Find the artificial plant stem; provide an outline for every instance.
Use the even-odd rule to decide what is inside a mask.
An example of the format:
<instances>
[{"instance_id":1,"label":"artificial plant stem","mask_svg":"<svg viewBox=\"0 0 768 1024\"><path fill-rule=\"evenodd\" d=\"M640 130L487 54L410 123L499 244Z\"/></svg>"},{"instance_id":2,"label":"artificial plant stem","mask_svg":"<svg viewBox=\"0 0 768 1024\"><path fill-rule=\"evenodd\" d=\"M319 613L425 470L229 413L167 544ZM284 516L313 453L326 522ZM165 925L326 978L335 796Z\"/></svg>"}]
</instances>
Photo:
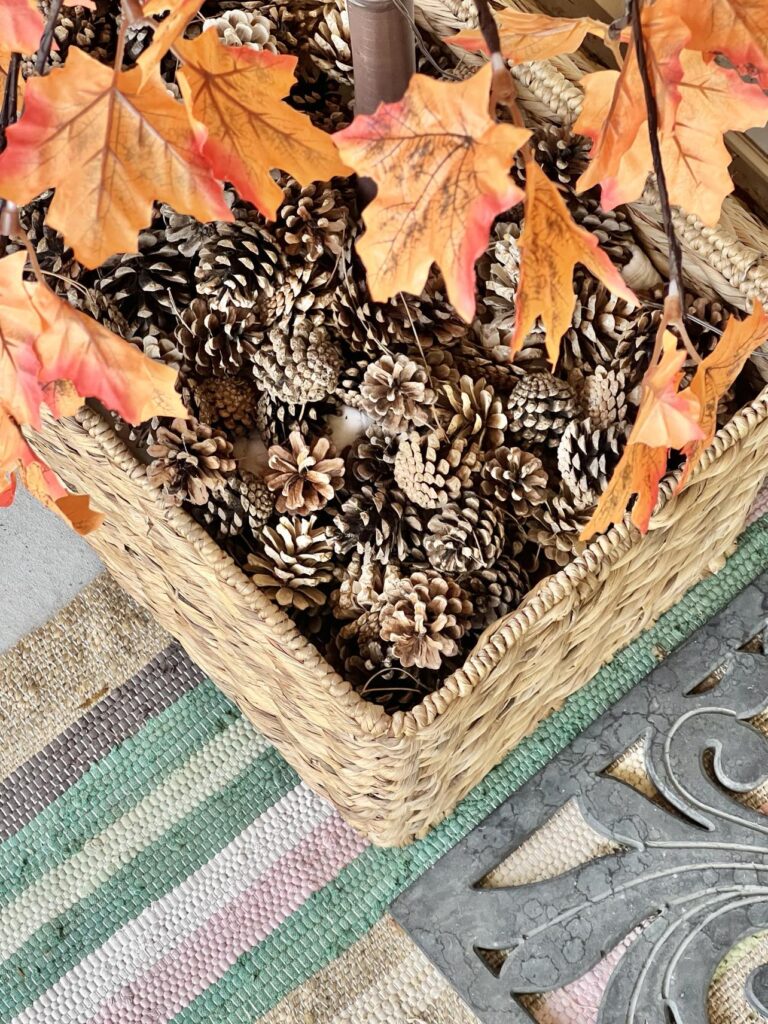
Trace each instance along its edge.
<instances>
[{"instance_id":1,"label":"artificial plant stem","mask_svg":"<svg viewBox=\"0 0 768 1024\"><path fill-rule=\"evenodd\" d=\"M10 55L2 103L0 111L0 153L4 150L7 144L6 133L6 128L17 120L17 106L18 82L21 60L21 55L15 52Z\"/></svg>"},{"instance_id":2,"label":"artificial plant stem","mask_svg":"<svg viewBox=\"0 0 768 1024\"><path fill-rule=\"evenodd\" d=\"M43 34L36 57L34 67L35 74L43 75L50 54L53 42L56 23L62 6L63 0L51 0L50 6Z\"/></svg>"},{"instance_id":3,"label":"artificial plant stem","mask_svg":"<svg viewBox=\"0 0 768 1024\"><path fill-rule=\"evenodd\" d=\"M682 256L679 242L674 228L667 184L660 151L658 107L654 90L648 71L641 18L642 0L631 0L630 8L632 31L643 89L645 105L647 110L648 131L654 169L659 193L663 224L669 249L669 267L670 293L682 304L683 293L682 278Z\"/></svg>"},{"instance_id":4,"label":"artificial plant stem","mask_svg":"<svg viewBox=\"0 0 768 1024\"><path fill-rule=\"evenodd\" d=\"M475 6L477 11L479 27L485 43L490 54L501 53L501 46L500 37L497 24L489 5L488 0L475 0Z\"/></svg>"}]
</instances>

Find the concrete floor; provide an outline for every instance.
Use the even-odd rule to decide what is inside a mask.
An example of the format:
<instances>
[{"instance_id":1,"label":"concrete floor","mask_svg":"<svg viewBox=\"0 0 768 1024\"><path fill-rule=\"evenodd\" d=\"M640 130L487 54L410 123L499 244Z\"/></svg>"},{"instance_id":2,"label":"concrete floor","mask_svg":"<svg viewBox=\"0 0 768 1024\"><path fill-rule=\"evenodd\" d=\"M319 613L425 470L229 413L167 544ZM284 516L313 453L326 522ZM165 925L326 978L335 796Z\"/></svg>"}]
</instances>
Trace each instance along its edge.
<instances>
[{"instance_id":1,"label":"concrete floor","mask_svg":"<svg viewBox=\"0 0 768 1024\"><path fill-rule=\"evenodd\" d=\"M0 510L0 651L7 649L29 631L41 625L70 600L102 570L100 561L83 540L62 520L20 489L11 508Z\"/></svg>"}]
</instances>

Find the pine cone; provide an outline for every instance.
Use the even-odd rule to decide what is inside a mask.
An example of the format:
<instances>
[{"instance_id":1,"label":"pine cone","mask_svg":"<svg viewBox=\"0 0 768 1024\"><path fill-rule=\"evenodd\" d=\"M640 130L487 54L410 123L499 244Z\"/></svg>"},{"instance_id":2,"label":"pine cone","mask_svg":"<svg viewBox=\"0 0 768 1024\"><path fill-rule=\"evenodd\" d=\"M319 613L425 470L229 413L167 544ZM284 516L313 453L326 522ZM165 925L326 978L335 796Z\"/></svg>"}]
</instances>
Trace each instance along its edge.
<instances>
[{"instance_id":1,"label":"pine cone","mask_svg":"<svg viewBox=\"0 0 768 1024\"><path fill-rule=\"evenodd\" d=\"M258 399L258 391L253 381L246 378L226 376L201 379L194 378L188 379L182 391L182 398L198 419L206 423L223 427L233 436L240 437L250 433L256 425L256 406Z\"/></svg>"},{"instance_id":2,"label":"pine cone","mask_svg":"<svg viewBox=\"0 0 768 1024\"><path fill-rule=\"evenodd\" d=\"M339 411L334 401L300 404L280 401L274 398L268 392L259 394L255 409L256 427L266 446L284 445L292 431L298 430L305 438L313 434L317 435L324 431L327 417Z\"/></svg>"},{"instance_id":3,"label":"pine cone","mask_svg":"<svg viewBox=\"0 0 768 1024\"><path fill-rule=\"evenodd\" d=\"M504 509L511 509L517 517L521 519L531 515L534 508L545 501L548 485L548 477L540 459L534 455L519 448L502 446L489 453L483 464L480 485L480 493L494 502Z\"/></svg>"},{"instance_id":4,"label":"pine cone","mask_svg":"<svg viewBox=\"0 0 768 1024\"><path fill-rule=\"evenodd\" d=\"M591 142L585 137L575 134L570 125L547 125L536 130L531 141L536 161L550 179L573 189L576 181L588 165Z\"/></svg>"},{"instance_id":5,"label":"pine cone","mask_svg":"<svg viewBox=\"0 0 768 1024\"><path fill-rule=\"evenodd\" d=\"M223 489L227 479L236 469L232 446L223 433L193 419L174 419L169 427L159 426L147 450L153 461L147 468L147 477L153 485L163 487L169 504L180 505L184 500L198 506L207 503L210 492Z\"/></svg>"},{"instance_id":6,"label":"pine cone","mask_svg":"<svg viewBox=\"0 0 768 1024\"><path fill-rule=\"evenodd\" d=\"M382 592L383 582L382 568L379 563L358 553L353 553L342 570L339 588L331 594L330 601L336 620L350 620L359 618L365 611L370 611L377 602Z\"/></svg>"},{"instance_id":7,"label":"pine cone","mask_svg":"<svg viewBox=\"0 0 768 1024\"><path fill-rule=\"evenodd\" d=\"M399 444L399 438L394 435L388 435L377 425L372 425L353 443L347 455L348 479L352 477L361 483L370 484L394 480L394 463Z\"/></svg>"},{"instance_id":8,"label":"pine cone","mask_svg":"<svg viewBox=\"0 0 768 1024\"><path fill-rule=\"evenodd\" d=\"M263 590L282 607L292 607L301 610L325 604L327 594L320 588L333 580L332 556L333 552L331 542L325 527L316 526L317 517L295 518L281 516L275 528L265 526L261 533L262 554L248 556L244 571L251 574L254 583Z\"/></svg>"},{"instance_id":9,"label":"pine cone","mask_svg":"<svg viewBox=\"0 0 768 1024\"><path fill-rule=\"evenodd\" d=\"M94 60L105 63L111 63L116 52L117 29L115 19L105 12L104 5L100 5L92 10L84 6L65 7L61 10L55 23L54 32L55 47L52 47L47 64L52 67L58 67L65 62L70 47L74 46L88 53ZM45 17L49 16L51 5L49 0L41 0L40 7Z\"/></svg>"},{"instance_id":10,"label":"pine cone","mask_svg":"<svg viewBox=\"0 0 768 1024\"><path fill-rule=\"evenodd\" d=\"M326 74L321 74L316 81L309 82L305 80L297 82L292 88L288 101L293 108L307 115L315 127L332 134L345 128L351 123L354 117L351 100L352 92L348 84L340 84L334 81Z\"/></svg>"},{"instance_id":11,"label":"pine cone","mask_svg":"<svg viewBox=\"0 0 768 1024\"><path fill-rule=\"evenodd\" d=\"M461 583L474 607L471 623L472 630L483 630L516 608L531 586L526 573L515 558L509 554L504 554L490 567L479 569L462 577Z\"/></svg>"},{"instance_id":12,"label":"pine cone","mask_svg":"<svg viewBox=\"0 0 768 1024\"><path fill-rule=\"evenodd\" d=\"M577 408L575 397L569 385L548 373L531 373L523 378L510 395L507 406L509 425L509 434L526 447L533 445L557 446L567 424L576 416Z\"/></svg>"},{"instance_id":13,"label":"pine cone","mask_svg":"<svg viewBox=\"0 0 768 1024\"><path fill-rule=\"evenodd\" d=\"M622 364L609 369L603 365L598 365L593 372L585 374L575 371L569 379L584 417L590 420L595 429L604 429L613 425L626 423L628 415L628 393L627 370Z\"/></svg>"},{"instance_id":14,"label":"pine cone","mask_svg":"<svg viewBox=\"0 0 768 1024\"><path fill-rule=\"evenodd\" d=\"M309 9L309 16L304 23L303 42L305 51L318 69L334 79L348 83L351 77L352 65L352 56L350 46L349 23L345 0L327 0L323 2L311 5Z\"/></svg>"},{"instance_id":15,"label":"pine cone","mask_svg":"<svg viewBox=\"0 0 768 1024\"><path fill-rule=\"evenodd\" d=\"M424 547L428 561L438 571L449 574L458 574L492 566L501 554L505 537L503 516L500 511L484 498L472 493L465 493L459 502L451 502L429 520L424 541Z\"/></svg>"},{"instance_id":16,"label":"pine cone","mask_svg":"<svg viewBox=\"0 0 768 1024\"><path fill-rule=\"evenodd\" d=\"M195 298L183 312L176 330L176 339L183 354L185 366L201 377L229 377L237 375L246 364L256 360L257 343L261 340L261 334L253 316L247 309L231 306L225 310L211 308L204 298Z\"/></svg>"},{"instance_id":17,"label":"pine cone","mask_svg":"<svg viewBox=\"0 0 768 1024\"><path fill-rule=\"evenodd\" d=\"M222 43L227 46L244 46L259 51L278 52L277 40L274 35L274 24L256 10L242 9L233 9L223 12L220 16L204 20L202 30L205 31L211 27L215 28Z\"/></svg>"},{"instance_id":18,"label":"pine cone","mask_svg":"<svg viewBox=\"0 0 768 1024\"><path fill-rule=\"evenodd\" d=\"M622 267L629 263L637 245L631 224L626 214L619 208L607 212L601 208L599 199L595 190L577 195L571 191L565 194L571 215L578 225L595 235L602 250L608 254L612 262Z\"/></svg>"},{"instance_id":19,"label":"pine cone","mask_svg":"<svg viewBox=\"0 0 768 1024\"><path fill-rule=\"evenodd\" d=\"M637 311L632 304L614 295L602 284L585 272L576 281L576 299L571 324L561 342L562 364L566 370L615 365L617 349L620 343L631 336Z\"/></svg>"},{"instance_id":20,"label":"pine cone","mask_svg":"<svg viewBox=\"0 0 768 1024\"><path fill-rule=\"evenodd\" d=\"M350 226L350 204L338 189L328 184L315 182L303 187L291 180L285 191L285 198L279 212L275 230L276 237L282 242L282 249L288 256L298 257L302 263L315 263L320 260L326 261L328 271L334 269L343 253L345 238Z\"/></svg>"},{"instance_id":21,"label":"pine cone","mask_svg":"<svg viewBox=\"0 0 768 1024\"><path fill-rule=\"evenodd\" d=\"M216 222L207 225L207 230L199 245L198 260L194 273L197 294L205 297L211 307L224 310L232 305L258 311L260 323L270 323L265 311L274 298L282 265L282 260L277 242L252 210L246 210L241 203L234 203L232 209L236 219L234 223Z\"/></svg>"},{"instance_id":22,"label":"pine cone","mask_svg":"<svg viewBox=\"0 0 768 1024\"><path fill-rule=\"evenodd\" d=\"M548 503L537 507L534 516L524 521L525 534L531 541L540 546L545 557L559 567L564 567L583 551L587 544L579 540L580 534L590 520L591 512L578 509L564 496L557 495Z\"/></svg>"},{"instance_id":23,"label":"pine cone","mask_svg":"<svg viewBox=\"0 0 768 1024\"><path fill-rule=\"evenodd\" d=\"M480 468L480 455L477 446L464 438L447 439L442 434L435 432L424 435L414 432L401 437L394 464L394 474L396 482L406 495L418 506L429 509L438 508L457 498L462 490L470 486L473 475Z\"/></svg>"},{"instance_id":24,"label":"pine cone","mask_svg":"<svg viewBox=\"0 0 768 1024\"><path fill-rule=\"evenodd\" d=\"M365 484L343 502L340 513L333 518L336 531L335 545L337 552L344 555L355 549L359 554L386 565L396 559L400 563L419 559L422 525L419 515L403 493L397 487Z\"/></svg>"},{"instance_id":25,"label":"pine cone","mask_svg":"<svg viewBox=\"0 0 768 1024\"><path fill-rule=\"evenodd\" d=\"M365 610L352 621L343 625L334 638L328 653L332 663L336 664L343 677L358 685L364 684L371 675L394 665L394 656L389 645L383 642L379 634L380 624L378 611Z\"/></svg>"},{"instance_id":26,"label":"pine cone","mask_svg":"<svg viewBox=\"0 0 768 1024\"><path fill-rule=\"evenodd\" d=\"M496 395L493 387L482 377L475 381L469 375L463 375L457 384L445 383L438 388L438 405L447 435L468 438L482 447L494 448L502 443L507 422L501 398Z\"/></svg>"},{"instance_id":27,"label":"pine cone","mask_svg":"<svg viewBox=\"0 0 768 1024\"><path fill-rule=\"evenodd\" d=\"M228 478L224 486L221 490L210 493L206 505L201 508L202 520L213 536L220 539L238 536L245 532L255 535L266 523L272 513L274 505L272 497L263 481L249 471L241 470L238 474Z\"/></svg>"},{"instance_id":28,"label":"pine cone","mask_svg":"<svg viewBox=\"0 0 768 1024\"><path fill-rule=\"evenodd\" d=\"M394 654L405 668L416 666L421 668L438 669L444 658L458 654L459 648L458 641L463 637L469 626L472 608L466 594L456 582L445 579L432 570L415 572L392 588L385 598L380 614L380 634L382 639L392 643Z\"/></svg>"},{"instance_id":29,"label":"pine cone","mask_svg":"<svg viewBox=\"0 0 768 1024\"><path fill-rule=\"evenodd\" d=\"M59 277L48 276L47 282L55 292L68 300L72 298L79 309L82 305L77 291L68 281L79 281L84 274L84 269L74 256L73 250L65 244L63 237L45 222L53 192L49 191L19 209L19 222L34 247L41 269L49 275L58 275L69 280L62 281ZM24 248L22 242L16 238L0 236L0 258Z\"/></svg>"},{"instance_id":30,"label":"pine cone","mask_svg":"<svg viewBox=\"0 0 768 1024\"><path fill-rule=\"evenodd\" d=\"M289 448L273 446L269 449L268 460L269 470L264 477L270 491L279 492L276 502L277 512L289 511L301 516L316 512L322 508L332 499L344 476L344 459L334 457L334 451L330 441L323 437L306 442L300 431L296 430L289 437Z\"/></svg>"},{"instance_id":31,"label":"pine cone","mask_svg":"<svg viewBox=\"0 0 768 1024\"><path fill-rule=\"evenodd\" d=\"M279 401L300 405L323 400L333 393L337 385L341 364L341 353L329 330L320 321L320 317L299 316L290 325L273 327L265 340L253 355L254 374L260 387Z\"/></svg>"},{"instance_id":32,"label":"pine cone","mask_svg":"<svg viewBox=\"0 0 768 1024\"><path fill-rule=\"evenodd\" d=\"M360 389L363 410L382 426L383 431L394 434L401 433L413 426L423 426L430 420L430 408L435 400L435 394L428 385L429 379L424 369L404 355L383 355L375 362L370 364L364 375Z\"/></svg>"},{"instance_id":33,"label":"pine cone","mask_svg":"<svg viewBox=\"0 0 768 1024\"><path fill-rule=\"evenodd\" d=\"M571 505L578 511L589 509L596 505L607 485L620 458L626 436L626 425L614 425L601 429L595 428L590 420L572 421L565 430L557 450L557 460L562 482L569 497Z\"/></svg>"}]
</instances>

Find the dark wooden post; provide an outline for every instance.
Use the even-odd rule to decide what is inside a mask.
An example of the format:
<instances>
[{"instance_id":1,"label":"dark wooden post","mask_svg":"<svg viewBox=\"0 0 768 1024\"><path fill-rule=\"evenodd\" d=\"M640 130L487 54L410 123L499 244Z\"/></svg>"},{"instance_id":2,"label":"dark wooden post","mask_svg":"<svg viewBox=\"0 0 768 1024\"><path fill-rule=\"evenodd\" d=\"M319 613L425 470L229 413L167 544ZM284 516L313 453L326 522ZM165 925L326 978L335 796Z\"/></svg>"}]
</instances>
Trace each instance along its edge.
<instances>
[{"instance_id":1,"label":"dark wooden post","mask_svg":"<svg viewBox=\"0 0 768 1024\"><path fill-rule=\"evenodd\" d=\"M413 32L413 0L347 0L354 71L355 101L355 113L360 114L372 114L382 102L394 102L401 98L415 69L415 42Z\"/></svg>"}]
</instances>

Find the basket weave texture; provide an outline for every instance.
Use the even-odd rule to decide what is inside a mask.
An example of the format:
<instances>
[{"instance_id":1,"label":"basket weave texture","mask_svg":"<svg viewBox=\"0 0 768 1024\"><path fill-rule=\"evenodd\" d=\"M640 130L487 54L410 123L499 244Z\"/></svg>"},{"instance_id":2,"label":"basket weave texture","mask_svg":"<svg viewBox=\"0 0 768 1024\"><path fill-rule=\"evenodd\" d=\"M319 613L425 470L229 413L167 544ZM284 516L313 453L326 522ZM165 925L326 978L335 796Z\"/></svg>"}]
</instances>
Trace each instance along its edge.
<instances>
[{"instance_id":1,"label":"basket weave texture","mask_svg":"<svg viewBox=\"0 0 768 1024\"><path fill-rule=\"evenodd\" d=\"M166 507L159 492L148 483L145 470L98 414L88 408L66 421L49 420L31 439L36 450L71 487L88 493L107 520L89 539L119 583L181 641L191 656L277 747L311 787L330 799L351 824L379 845L402 845L427 832L536 724L586 682L616 652L676 602L703 575L718 568L732 548L768 469L768 388L718 433L682 495L673 498L674 478L664 482L649 534L642 538L628 522L610 529L564 570L540 584L516 611L489 627L462 668L412 710L391 715L364 700L324 660L281 610L272 604L184 511ZM701 294L717 294L742 309L753 298L768 304L768 231L734 199L729 199L720 229L705 229L695 218L677 215L689 283ZM535 63L516 70L523 104L531 120L572 121L578 112L582 93L566 78L570 65ZM649 257L662 268L664 243L652 186L630 212Z\"/></svg>"}]
</instances>

